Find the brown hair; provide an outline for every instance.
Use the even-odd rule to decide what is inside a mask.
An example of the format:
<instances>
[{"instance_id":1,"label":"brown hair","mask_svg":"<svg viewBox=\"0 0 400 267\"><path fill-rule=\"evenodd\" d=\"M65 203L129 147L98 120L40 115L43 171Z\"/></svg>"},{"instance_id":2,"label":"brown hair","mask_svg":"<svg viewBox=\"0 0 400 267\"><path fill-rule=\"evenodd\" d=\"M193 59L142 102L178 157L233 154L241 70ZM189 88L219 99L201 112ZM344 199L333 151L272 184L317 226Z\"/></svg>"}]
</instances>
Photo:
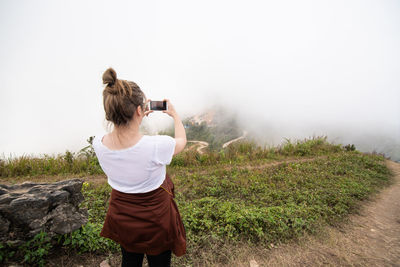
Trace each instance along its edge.
<instances>
[{"instance_id":1,"label":"brown hair","mask_svg":"<svg viewBox=\"0 0 400 267\"><path fill-rule=\"evenodd\" d=\"M113 68L108 68L103 74L102 79L104 84L108 85L103 89L103 102L104 108L106 115L106 120L111 122L118 126L126 126L133 117L136 110L138 106L142 106L141 107L144 112L144 94L140 88L137 84L131 81L117 79L117 74Z\"/></svg>"}]
</instances>

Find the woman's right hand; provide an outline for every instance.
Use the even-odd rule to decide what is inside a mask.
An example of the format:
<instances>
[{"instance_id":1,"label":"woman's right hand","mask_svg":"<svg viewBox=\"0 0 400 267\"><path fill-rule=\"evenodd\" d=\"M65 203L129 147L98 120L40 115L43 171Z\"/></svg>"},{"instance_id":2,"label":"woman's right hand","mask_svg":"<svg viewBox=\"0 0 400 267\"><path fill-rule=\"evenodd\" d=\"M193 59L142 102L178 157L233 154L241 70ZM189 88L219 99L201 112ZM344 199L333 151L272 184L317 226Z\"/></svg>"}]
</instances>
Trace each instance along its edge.
<instances>
[{"instance_id":1,"label":"woman's right hand","mask_svg":"<svg viewBox=\"0 0 400 267\"><path fill-rule=\"evenodd\" d=\"M186 139L186 134L185 129L182 122L179 117L174 107L168 99L164 99L164 101L167 101L167 110L163 111L163 113L165 113L169 115L174 119L175 129L175 139L176 143L175 147L174 154L175 155L179 153L183 150L186 145L187 140Z\"/></svg>"},{"instance_id":2,"label":"woman's right hand","mask_svg":"<svg viewBox=\"0 0 400 267\"><path fill-rule=\"evenodd\" d=\"M167 110L163 111L163 113L165 113L172 117L173 118L177 118L178 116L178 115L174 107L168 99L166 99L162 100L167 102Z\"/></svg>"}]
</instances>

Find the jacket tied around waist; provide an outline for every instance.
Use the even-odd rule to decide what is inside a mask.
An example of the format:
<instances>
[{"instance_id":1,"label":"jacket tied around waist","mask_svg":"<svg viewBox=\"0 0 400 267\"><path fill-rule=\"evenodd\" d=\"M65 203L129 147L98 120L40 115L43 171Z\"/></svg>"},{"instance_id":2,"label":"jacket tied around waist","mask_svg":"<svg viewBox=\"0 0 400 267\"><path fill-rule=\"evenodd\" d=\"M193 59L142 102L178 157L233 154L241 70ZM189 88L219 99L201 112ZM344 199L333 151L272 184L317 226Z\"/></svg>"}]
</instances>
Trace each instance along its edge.
<instances>
[{"instance_id":1,"label":"jacket tied around waist","mask_svg":"<svg viewBox=\"0 0 400 267\"><path fill-rule=\"evenodd\" d=\"M177 256L183 256L186 252L186 235L183 223L178 208L174 199L175 195L173 182L167 174L163 184L158 188L152 191L145 193L125 193L112 189L108 209L103 227L100 236L111 239L118 243L126 250L130 252L141 253L152 255L156 255L170 249Z\"/></svg>"}]
</instances>

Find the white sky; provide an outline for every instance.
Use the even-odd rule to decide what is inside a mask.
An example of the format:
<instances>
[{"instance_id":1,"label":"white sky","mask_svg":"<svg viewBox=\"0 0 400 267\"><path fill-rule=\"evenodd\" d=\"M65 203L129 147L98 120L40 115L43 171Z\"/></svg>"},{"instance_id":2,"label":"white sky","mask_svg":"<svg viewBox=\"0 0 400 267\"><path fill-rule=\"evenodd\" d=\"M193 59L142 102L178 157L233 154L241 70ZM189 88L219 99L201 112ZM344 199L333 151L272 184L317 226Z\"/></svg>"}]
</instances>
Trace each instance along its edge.
<instances>
[{"instance_id":1,"label":"white sky","mask_svg":"<svg viewBox=\"0 0 400 267\"><path fill-rule=\"evenodd\" d=\"M7 157L20 154L63 153L68 149L75 152L87 145L86 140L89 136L106 131L102 101L102 74L108 66L115 68L119 78L135 81L149 97L155 100L169 97L182 117L199 112L215 102L237 110L246 127L279 143L286 137L302 138L314 135L327 135L332 139L356 143L367 138L366 143L372 143L372 149L380 149L376 139L383 140L385 146L400 146L400 2L380 0L372 1L251 1L214 0L192 1L24 1L2 0L0 4L0 80L2 84L0 88L0 153ZM147 119L151 126L171 120L164 113Z\"/></svg>"}]
</instances>

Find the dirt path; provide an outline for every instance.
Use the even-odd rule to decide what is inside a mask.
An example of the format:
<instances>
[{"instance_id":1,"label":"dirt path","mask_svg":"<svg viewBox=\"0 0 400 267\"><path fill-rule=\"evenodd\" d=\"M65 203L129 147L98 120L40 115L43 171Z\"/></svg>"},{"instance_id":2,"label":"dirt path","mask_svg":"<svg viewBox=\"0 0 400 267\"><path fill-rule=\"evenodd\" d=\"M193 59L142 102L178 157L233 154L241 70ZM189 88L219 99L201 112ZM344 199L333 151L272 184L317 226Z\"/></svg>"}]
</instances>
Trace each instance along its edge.
<instances>
[{"instance_id":1,"label":"dirt path","mask_svg":"<svg viewBox=\"0 0 400 267\"><path fill-rule=\"evenodd\" d=\"M203 154L204 153L203 149L209 146L209 143L204 141L187 141L189 142L196 143L198 146L197 151L199 154Z\"/></svg>"},{"instance_id":2,"label":"dirt path","mask_svg":"<svg viewBox=\"0 0 400 267\"><path fill-rule=\"evenodd\" d=\"M349 218L350 223L344 224L341 228L327 227L325 232L317 236L306 236L298 243L294 242L290 244L282 245L269 251L259 248L253 248L253 257L247 257L246 261L240 264L240 266L249 266L250 260L256 260L259 266L319 266L323 265L328 266L400 266L400 163L386 160L388 167L395 173L394 184L389 187L384 189L361 207L359 214L351 215ZM239 254L246 253L246 249L242 249Z\"/></svg>"},{"instance_id":3,"label":"dirt path","mask_svg":"<svg viewBox=\"0 0 400 267\"><path fill-rule=\"evenodd\" d=\"M227 142L222 145L222 148L226 148L228 146L232 143L242 139L246 137L247 133L248 132L244 131L242 136L239 137L235 139L231 140Z\"/></svg>"},{"instance_id":4,"label":"dirt path","mask_svg":"<svg viewBox=\"0 0 400 267\"><path fill-rule=\"evenodd\" d=\"M198 146L197 147L197 151L199 154L203 154L204 153L203 149L209 146L209 143L204 141L190 140L192 141L186 141L189 142L197 144L192 147ZM222 147L224 148L228 146L232 143L242 139L246 137L247 133L248 132L244 131L242 136L239 137L235 139L229 141L223 144Z\"/></svg>"}]
</instances>

